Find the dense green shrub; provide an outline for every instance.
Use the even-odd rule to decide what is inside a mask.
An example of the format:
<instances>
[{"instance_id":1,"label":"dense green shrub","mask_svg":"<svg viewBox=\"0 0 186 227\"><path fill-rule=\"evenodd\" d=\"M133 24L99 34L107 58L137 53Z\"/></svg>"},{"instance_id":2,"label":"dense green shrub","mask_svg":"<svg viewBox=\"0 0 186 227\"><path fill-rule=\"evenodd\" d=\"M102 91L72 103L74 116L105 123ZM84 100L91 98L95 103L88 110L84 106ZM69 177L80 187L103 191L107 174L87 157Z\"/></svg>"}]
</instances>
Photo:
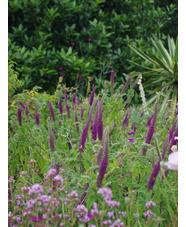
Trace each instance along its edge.
<instances>
[{"instance_id":1,"label":"dense green shrub","mask_svg":"<svg viewBox=\"0 0 186 227\"><path fill-rule=\"evenodd\" d=\"M113 1L96 0L98 1L86 0L78 0L74 1L66 0L33 0L31 1L9 0L9 58L18 63L16 68L19 73L20 78L23 78L25 82L24 87L30 89L35 85L39 86L48 91L54 91L60 75L64 74L64 81L68 86L77 85L79 75L83 76L80 84L79 84L81 92L85 94L84 88L87 84L86 76L91 76L95 79L95 82L98 87L102 86L100 79L109 79L111 69L116 70L117 82L124 83L126 74L137 69L136 66L130 64L127 59L134 61L139 60L139 57L133 54L127 45L136 43L140 47L148 52L150 48L150 44L149 40L152 34L156 36L165 38L163 34L162 29L171 18L172 12L175 12L176 4L170 7L170 13L166 14L165 6L159 7L152 1L123 1L119 0ZM59 67L64 68L59 71Z\"/></svg>"}]
</instances>

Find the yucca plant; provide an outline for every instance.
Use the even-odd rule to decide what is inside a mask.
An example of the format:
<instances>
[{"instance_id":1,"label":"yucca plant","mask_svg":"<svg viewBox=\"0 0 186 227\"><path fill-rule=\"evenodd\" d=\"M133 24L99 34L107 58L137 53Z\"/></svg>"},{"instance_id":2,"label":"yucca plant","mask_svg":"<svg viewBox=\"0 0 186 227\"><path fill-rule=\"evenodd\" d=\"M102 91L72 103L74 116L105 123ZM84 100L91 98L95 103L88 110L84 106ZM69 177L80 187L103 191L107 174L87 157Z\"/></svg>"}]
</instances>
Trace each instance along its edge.
<instances>
[{"instance_id":1,"label":"yucca plant","mask_svg":"<svg viewBox=\"0 0 186 227\"><path fill-rule=\"evenodd\" d=\"M131 62L149 71L141 72L139 72L143 75L148 77L147 81L145 84L145 86L155 85L155 89L154 90L150 92L150 94L155 93L156 93L148 102L147 104L149 104L156 100L160 91L163 90L163 94L164 98L160 111L164 111L164 110L169 99L171 99L173 104L172 107L175 107L178 101L178 38L175 45L175 43L173 39L168 36L168 51L163 45L162 41L153 36L152 42L155 52L151 53L151 56L149 56L136 47L128 45L134 51L147 62L151 66L142 66L136 63L129 60Z\"/></svg>"}]
</instances>

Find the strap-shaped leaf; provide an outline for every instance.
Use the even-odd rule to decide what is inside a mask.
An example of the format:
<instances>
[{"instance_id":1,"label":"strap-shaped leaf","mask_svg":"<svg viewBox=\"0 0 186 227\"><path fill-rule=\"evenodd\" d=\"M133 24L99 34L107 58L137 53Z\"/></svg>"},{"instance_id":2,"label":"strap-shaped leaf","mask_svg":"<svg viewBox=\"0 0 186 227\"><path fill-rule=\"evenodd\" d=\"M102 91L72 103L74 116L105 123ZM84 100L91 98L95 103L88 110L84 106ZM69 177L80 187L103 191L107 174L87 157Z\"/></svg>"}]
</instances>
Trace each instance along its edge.
<instances>
[{"instance_id":1,"label":"strap-shaped leaf","mask_svg":"<svg viewBox=\"0 0 186 227\"><path fill-rule=\"evenodd\" d=\"M175 44L173 38L170 38L168 35L168 40L169 52L172 59L172 61L174 61L175 55Z\"/></svg>"},{"instance_id":2,"label":"strap-shaped leaf","mask_svg":"<svg viewBox=\"0 0 186 227\"><path fill-rule=\"evenodd\" d=\"M154 46L159 52L162 56L162 57L169 66L171 69L172 64L172 60L168 52L165 48L160 40L157 40L153 35L154 39L154 41L152 38L152 42Z\"/></svg>"},{"instance_id":3,"label":"strap-shaped leaf","mask_svg":"<svg viewBox=\"0 0 186 227\"><path fill-rule=\"evenodd\" d=\"M178 62L178 37L176 41L175 55L175 61Z\"/></svg>"},{"instance_id":4,"label":"strap-shaped leaf","mask_svg":"<svg viewBox=\"0 0 186 227\"><path fill-rule=\"evenodd\" d=\"M144 59L153 64L159 64L156 62L143 52L137 48L130 45L128 46L133 50L140 56Z\"/></svg>"},{"instance_id":5,"label":"strap-shaped leaf","mask_svg":"<svg viewBox=\"0 0 186 227\"><path fill-rule=\"evenodd\" d=\"M169 98L170 98L171 92L171 90L168 90L165 95L164 100L162 104L160 112L164 111Z\"/></svg>"}]
</instances>

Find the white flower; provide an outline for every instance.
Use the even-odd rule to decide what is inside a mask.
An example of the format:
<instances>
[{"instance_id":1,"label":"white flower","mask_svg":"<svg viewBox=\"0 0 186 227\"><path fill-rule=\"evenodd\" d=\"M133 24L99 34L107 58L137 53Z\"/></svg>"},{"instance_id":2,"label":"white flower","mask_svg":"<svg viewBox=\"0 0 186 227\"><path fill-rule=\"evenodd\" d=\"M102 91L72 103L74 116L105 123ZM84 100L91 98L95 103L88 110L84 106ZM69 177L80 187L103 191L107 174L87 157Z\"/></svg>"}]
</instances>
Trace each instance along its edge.
<instances>
[{"instance_id":1,"label":"white flower","mask_svg":"<svg viewBox=\"0 0 186 227\"><path fill-rule=\"evenodd\" d=\"M178 152L174 152L170 154L168 158L168 162L163 163L167 166L168 169L174 170L178 170Z\"/></svg>"}]
</instances>

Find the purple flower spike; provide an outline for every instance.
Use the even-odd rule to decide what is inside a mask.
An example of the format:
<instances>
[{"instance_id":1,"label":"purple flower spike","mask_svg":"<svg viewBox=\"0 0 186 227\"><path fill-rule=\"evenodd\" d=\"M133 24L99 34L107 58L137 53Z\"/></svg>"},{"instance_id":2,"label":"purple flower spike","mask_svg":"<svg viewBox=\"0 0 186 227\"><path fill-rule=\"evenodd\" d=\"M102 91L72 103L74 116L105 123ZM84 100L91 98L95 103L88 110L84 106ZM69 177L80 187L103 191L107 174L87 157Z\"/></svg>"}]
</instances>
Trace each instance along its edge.
<instances>
[{"instance_id":1,"label":"purple flower spike","mask_svg":"<svg viewBox=\"0 0 186 227\"><path fill-rule=\"evenodd\" d=\"M98 150L97 159L97 164L100 165L102 159L103 151L103 141L100 148L99 152Z\"/></svg>"},{"instance_id":2,"label":"purple flower spike","mask_svg":"<svg viewBox=\"0 0 186 227\"><path fill-rule=\"evenodd\" d=\"M130 81L131 81L131 77L129 77L126 82L123 88L118 97L116 101L117 101L121 98L120 97L125 91L129 85Z\"/></svg>"},{"instance_id":3,"label":"purple flower spike","mask_svg":"<svg viewBox=\"0 0 186 227\"><path fill-rule=\"evenodd\" d=\"M130 132L126 132L126 134L131 135L135 133L132 131Z\"/></svg>"},{"instance_id":4,"label":"purple flower spike","mask_svg":"<svg viewBox=\"0 0 186 227\"><path fill-rule=\"evenodd\" d=\"M50 125L49 126L49 141L50 147L52 152L55 151L54 139L53 136L52 131Z\"/></svg>"},{"instance_id":5,"label":"purple flower spike","mask_svg":"<svg viewBox=\"0 0 186 227\"><path fill-rule=\"evenodd\" d=\"M67 103L68 98L66 90L64 92L65 102Z\"/></svg>"},{"instance_id":6,"label":"purple flower spike","mask_svg":"<svg viewBox=\"0 0 186 227\"><path fill-rule=\"evenodd\" d=\"M131 143L132 141L133 143L135 138L130 138L126 140Z\"/></svg>"},{"instance_id":7,"label":"purple flower spike","mask_svg":"<svg viewBox=\"0 0 186 227\"><path fill-rule=\"evenodd\" d=\"M25 104L24 106L23 102L19 101L18 102L22 107L25 111Z\"/></svg>"},{"instance_id":8,"label":"purple flower spike","mask_svg":"<svg viewBox=\"0 0 186 227\"><path fill-rule=\"evenodd\" d=\"M139 76L135 81L134 83L131 87L131 89L135 89L134 88L136 85L139 79Z\"/></svg>"},{"instance_id":9,"label":"purple flower spike","mask_svg":"<svg viewBox=\"0 0 186 227\"><path fill-rule=\"evenodd\" d=\"M40 125L40 121L38 112L37 107L37 99L35 102L35 120L37 125L39 126Z\"/></svg>"},{"instance_id":10,"label":"purple flower spike","mask_svg":"<svg viewBox=\"0 0 186 227\"><path fill-rule=\"evenodd\" d=\"M105 142L105 149L104 156L101 162L99 169L99 174L97 178L97 182L96 183L97 187L101 188L103 182L104 176L105 175L108 164L108 148L109 140L108 135L106 135Z\"/></svg>"},{"instance_id":11,"label":"purple flower spike","mask_svg":"<svg viewBox=\"0 0 186 227\"><path fill-rule=\"evenodd\" d=\"M53 108L51 102L49 102L49 107L51 116L53 121L55 122L55 116Z\"/></svg>"},{"instance_id":12,"label":"purple flower spike","mask_svg":"<svg viewBox=\"0 0 186 227\"><path fill-rule=\"evenodd\" d=\"M78 91L77 89L73 96L72 101L72 102L75 106L76 102L76 96Z\"/></svg>"},{"instance_id":13,"label":"purple flower spike","mask_svg":"<svg viewBox=\"0 0 186 227\"><path fill-rule=\"evenodd\" d=\"M62 116L63 111L62 100L62 87L60 90L59 105L58 103L59 111L59 112Z\"/></svg>"},{"instance_id":14,"label":"purple flower spike","mask_svg":"<svg viewBox=\"0 0 186 227\"><path fill-rule=\"evenodd\" d=\"M78 120L77 113L75 113L75 122L77 123L76 126L76 130L79 135L79 131Z\"/></svg>"},{"instance_id":15,"label":"purple flower spike","mask_svg":"<svg viewBox=\"0 0 186 227\"><path fill-rule=\"evenodd\" d=\"M19 125L20 127L22 124L22 109L20 108L17 109L17 114Z\"/></svg>"},{"instance_id":16,"label":"purple flower spike","mask_svg":"<svg viewBox=\"0 0 186 227\"><path fill-rule=\"evenodd\" d=\"M111 71L111 96L113 96L113 92L114 78L115 72L113 71Z\"/></svg>"},{"instance_id":17,"label":"purple flower spike","mask_svg":"<svg viewBox=\"0 0 186 227\"><path fill-rule=\"evenodd\" d=\"M153 169L151 175L147 184L147 189L148 191L153 189L153 187L155 183L157 177L160 171L160 160L158 160L156 164L155 164Z\"/></svg>"},{"instance_id":18,"label":"purple flower spike","mask_svg":"<svg viewBox=\"0 0 186 227\"><path fill-rule=\"evenodd\" d=\"M154 133L154 129L156 121L158 109L157 108L157 100L155 104L155 109L152 120L150 124L148 132L145 139L145 143L147 144L151 144L152 138ZM144 147L142 149L142 155L145 156L146 156L147 149L148 148Z\"/></svg>"},{"instance_id":19,"label":"purple flower spike","mask_svg":"<svg viewBox=\"0 0 186 227\"><path fill-rule=\"evenodd\" d=\"M92 126L92 139L95 140L97 139L98 130L97 129L98 115L98 110L99 106L97 101L97 103L95 113L94 122Z\"/></svg>"},{"instance_id":20,"label":"purple flower spike","mask_svg":"<svg viewBox=\"0 0 186 227\"><path fill-rule=\"evenodd\" d=\"M68 104L66 104L67 114L68 119L70 119L70 108Z\"/></svg>"},{"instance_id":21,"label":"purple flower spike","mask_svg":"<svg viewBox=\"0 0 186 227\"><path fill-rule=\"evenodd\" d=\"M85 109L81 108L81 120L83 118L84 110Z\"/></svg>"},{"instance_id":22,"label":"purple flower spike","mask_svg":"<svg viewBox=\"0 0 186 227\"><path fill-rule=\"evenodd\" d=\"M98 113L97 128L98 137L100 141L102 141L103 131L103 122L102 118L103 112L102 105L102 101L101 101L96 105L99 105Z\"/></svg>"},{"instance_id":23,"label":"purple flower spike","mask_svg":"<svg viewBox=\"0 0 186 227\"><path fill-rule=\"evenodd\" d=\"M92 107L89 114L88 119L85 126L84 127L82 132L81 137L79 144L79 151L77 151L81 153L85 151L84 150L86 140L88 133L89 125L91 121L92 116L93 106Z\"/></svg>"},{"instance_id":24,"label":"purple flower spike","mask_svg":"<svg viewBox=\"0 0 186 227\"><path fill-rule=\"evenodd\" d=\"M27 103L26 101L25 109L25 113L28 117L29 112L28 108L29 104L31 101L30 99Z\"/></svg>"},{"instance_id":25,"label":"purple flower spike","mask_svg":"<svg viewBox=\"0 0 186 227\"><path fill-rule=\"evenodd\" d=\"M170 142L173 136L173 134L177 124L177 121L175 121L172 127L169 131L169 140Z\"/></svg>"},{"instance_id":26,"label":"purple flower spike","mask_svg":"<svg viewBox=\"0 0 186 227\"><path fill-rule=\"evenodd\" d=\"M131 128L131 129L135 132L137 128L136 127L135 121L134 123L133 121Z\"/></svg>"},{"instance_id":27,"label":"purple flower spike","mask_svg":"<svg viewBox=\"0 0 186 227\"><path fill-rule=\"evenodd\" d=\"M90 95L89 103L91 107L94 99L94 95L96 88L96 86L95 86Z\"/></svg>"}]
</instances>

